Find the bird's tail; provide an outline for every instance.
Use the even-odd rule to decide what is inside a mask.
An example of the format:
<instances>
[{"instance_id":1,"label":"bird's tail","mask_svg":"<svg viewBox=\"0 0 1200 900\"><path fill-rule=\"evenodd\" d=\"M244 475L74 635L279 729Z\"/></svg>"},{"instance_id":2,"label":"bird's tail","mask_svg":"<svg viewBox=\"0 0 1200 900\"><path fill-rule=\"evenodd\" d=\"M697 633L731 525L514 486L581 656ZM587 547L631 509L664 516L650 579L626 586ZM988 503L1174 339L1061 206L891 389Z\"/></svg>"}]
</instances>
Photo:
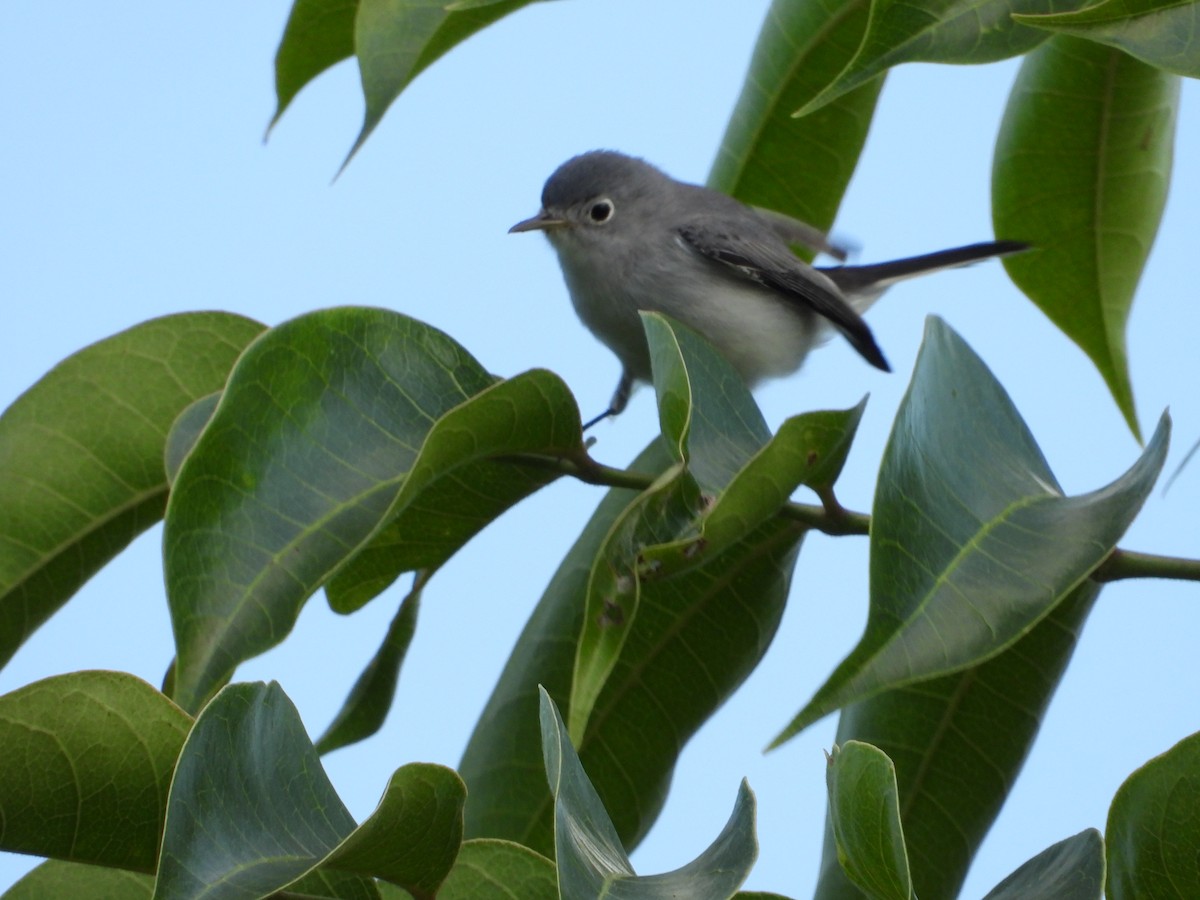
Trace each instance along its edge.
<instances>
[{"instance_id":1,"label":"bird's tail","mask_svg":"<svg viewBox=\"0 0 1200 900\"><path fill-rule=\"evenodd\" d=\"M860 312L889 287L896 282L912 277L944 269L964 266L984 259L1017 253L1029 249L1030 245L1017 241L1003 240L977 243L970 245L877 264L829 267L821 269L840 289Z\"/></svg>"}]
</instances>

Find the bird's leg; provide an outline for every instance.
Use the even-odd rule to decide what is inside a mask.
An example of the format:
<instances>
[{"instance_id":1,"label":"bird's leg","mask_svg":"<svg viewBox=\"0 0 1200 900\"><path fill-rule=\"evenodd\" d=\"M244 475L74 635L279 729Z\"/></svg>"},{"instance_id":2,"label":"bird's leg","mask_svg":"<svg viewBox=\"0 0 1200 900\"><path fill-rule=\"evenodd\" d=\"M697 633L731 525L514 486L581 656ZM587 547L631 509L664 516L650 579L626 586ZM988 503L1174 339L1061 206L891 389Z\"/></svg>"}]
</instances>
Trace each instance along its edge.
<instances>
[{"instance_id":1,"label":"bird's leg","mask_svg":"<svg viewBox=\"0 0 1200 900\"><path fill-rule=\"evenodd\" d=\"M581 430L585 431L604 419L618 415L626 408L632 392L634 381L633 377L627 370L623 370L617 386L607 409L584 424Z\"/></svg>"}]
</instances>

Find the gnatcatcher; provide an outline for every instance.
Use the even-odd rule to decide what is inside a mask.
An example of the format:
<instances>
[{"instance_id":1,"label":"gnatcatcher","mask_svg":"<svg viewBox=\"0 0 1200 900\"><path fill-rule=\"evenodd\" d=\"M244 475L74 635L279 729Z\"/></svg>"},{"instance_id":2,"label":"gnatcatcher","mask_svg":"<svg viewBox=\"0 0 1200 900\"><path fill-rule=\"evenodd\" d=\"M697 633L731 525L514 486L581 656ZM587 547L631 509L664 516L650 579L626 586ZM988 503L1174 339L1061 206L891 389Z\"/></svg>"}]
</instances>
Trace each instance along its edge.
<instances>
[{"instance_id":1,"label":"gnatcatcher","mask_svg":"<svg viewBox=\"0 0 1200 900\"><path fill-rule=\"evenodd\" d=\"M790 247L802 245L844 258L819 230L776 212L751 207L717 191L677 181L643 160L610 151L592 151L572 158L558 168L545 183L540 213L513 226L509 233L542 230L556 251L574 307L581 320L622 361L622 374L608 409L584 427L624 411L635 382L651 380L650 356L638 311L661 311L698 331L724 355L749 385L796 371L830 326L838 330L869 363L888 372L890 368L861 315L893 282L925 273L1024 250L1028 245L1013 241L987 242L874 265L814 267L797 257Z\"/></svg>"}]
</instances>

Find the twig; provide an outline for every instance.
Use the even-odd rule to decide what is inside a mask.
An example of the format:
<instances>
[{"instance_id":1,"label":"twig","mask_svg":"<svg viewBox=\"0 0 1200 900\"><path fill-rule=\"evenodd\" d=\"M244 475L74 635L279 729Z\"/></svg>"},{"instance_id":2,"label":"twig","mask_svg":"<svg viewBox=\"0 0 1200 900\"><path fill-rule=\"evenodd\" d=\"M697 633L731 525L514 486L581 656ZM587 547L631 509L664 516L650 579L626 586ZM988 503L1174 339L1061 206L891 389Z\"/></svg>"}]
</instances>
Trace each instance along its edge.
<instances>
[{"instance_id":1,"label":"twig","mask_svg":"<svg viewBox=\"0 0 1200 900\"><path fill-rule=\"evenodd\" d=\"M510 455L505 458L511 461L568 475L589 484L642 491L648 489L658 476L607 466L596 461L581 448L569 456L551 456L535 454ZM1200 582L1200 560L1143 553L1115 548L1108 557L1092 574L1092 580L1102 583L1134 578L1159 578ZM806 527L834 536L870 534L870 518L868 514L847 510L825 497L825 506L788 502L780 509L779 515Z\"/></svg>"}]
</instances>

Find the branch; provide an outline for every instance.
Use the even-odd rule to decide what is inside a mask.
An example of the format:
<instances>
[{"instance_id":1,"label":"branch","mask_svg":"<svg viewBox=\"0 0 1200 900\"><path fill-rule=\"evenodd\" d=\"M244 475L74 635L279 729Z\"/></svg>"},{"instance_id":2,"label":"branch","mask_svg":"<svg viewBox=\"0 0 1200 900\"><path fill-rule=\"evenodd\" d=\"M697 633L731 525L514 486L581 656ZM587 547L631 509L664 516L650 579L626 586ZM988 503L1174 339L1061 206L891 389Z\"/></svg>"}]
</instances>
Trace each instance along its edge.
<instances>
[{"instance_id":1,"label":"branch","mask_svg":"<svg viewBox=\"0 0 1200 900\"><path fill-rule=\"evenodd\" d=\"M598 462L581 449L571 456L550 456L534 454L516 454L503 457L509 461L557 472L594 485L642 491L649 489L659 476L610 467ZM788 502L780 509L780 515L807 527L835 536L869 534L870 515L843 509L830 492L822 497L824 506Z\"/></svg>"},{"instance_id":2,"label":"branch","mask_svg":"<svg viewBox=\"0 0 1200 900\"><path fill-rule=\"evenodd\" d=\"M505 457L513 462L554 471L594 485L642 491L651 487L658 476L610 467L598 462L581 449L573 455L557 457L533 454L522 454ZM1133 578L1159 578L1200 582L1200 560L1143 553L1115 548L1090 577L1094 580L1103 583ZM789 502L780 509L779 515L805 526L833 536L870 534L870 515L844 509L830 491L821 492L822 506Z\"/></svg>"}]
</instances>

